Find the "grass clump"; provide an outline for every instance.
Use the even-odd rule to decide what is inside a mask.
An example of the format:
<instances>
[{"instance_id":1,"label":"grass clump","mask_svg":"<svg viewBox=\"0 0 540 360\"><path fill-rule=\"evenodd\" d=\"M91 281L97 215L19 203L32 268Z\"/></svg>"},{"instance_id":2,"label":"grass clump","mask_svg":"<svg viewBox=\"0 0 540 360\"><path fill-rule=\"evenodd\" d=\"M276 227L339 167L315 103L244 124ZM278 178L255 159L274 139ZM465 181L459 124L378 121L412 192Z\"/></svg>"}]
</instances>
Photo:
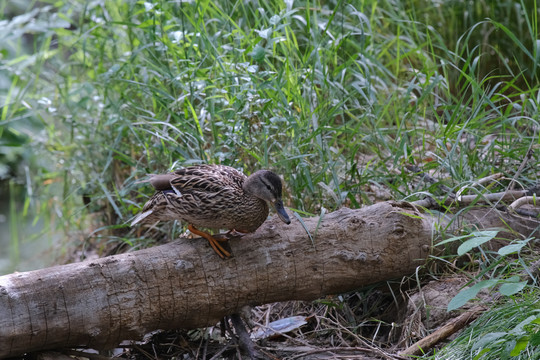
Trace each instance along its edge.
<instances>
[{"instance_id":1,"label":"grass clump","mask_svg":"<svg viewBox=\"0 0 540 360\"><path fill-rule=\"evenodd\" d=\"M435 359L453 359L468 358L477 360L500 359L536 359L540 358L538 351L540 344L540 309L534 295L528 295L518 301L508 301L485 313L453 341L451 345L446 347L436 354Z\"/></svg>"}]
</instances>

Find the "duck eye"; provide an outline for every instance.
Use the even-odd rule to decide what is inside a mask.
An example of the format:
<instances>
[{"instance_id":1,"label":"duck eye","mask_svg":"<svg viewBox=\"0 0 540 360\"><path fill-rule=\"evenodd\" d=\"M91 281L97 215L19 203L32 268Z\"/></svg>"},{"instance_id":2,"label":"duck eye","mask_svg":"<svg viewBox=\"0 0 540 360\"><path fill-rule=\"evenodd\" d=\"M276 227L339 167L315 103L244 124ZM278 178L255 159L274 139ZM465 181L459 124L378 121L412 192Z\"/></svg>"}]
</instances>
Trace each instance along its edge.
<instances>
[{"instance_id":1,"label":"duck eye","mask_svg":"<svg viewBox=\"0 0 540 360\"><path fill-rule=\"evenodd\" d=\"M270 191L272 191L272 189L270 185L266 185L266 188Z\"/></svg>"}]
</instances>

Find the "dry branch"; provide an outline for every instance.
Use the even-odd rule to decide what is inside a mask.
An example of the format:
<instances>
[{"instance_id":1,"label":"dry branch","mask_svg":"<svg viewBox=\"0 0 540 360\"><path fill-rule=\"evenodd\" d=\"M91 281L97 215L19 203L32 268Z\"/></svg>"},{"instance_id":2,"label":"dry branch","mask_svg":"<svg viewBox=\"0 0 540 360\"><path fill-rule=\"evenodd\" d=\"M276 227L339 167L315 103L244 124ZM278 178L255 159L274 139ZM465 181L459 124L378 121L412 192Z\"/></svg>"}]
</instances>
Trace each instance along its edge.
<instances>
[{"instance_id":1,"label":"dry branch","mask_svg":"<svg viewBox=\"0 0 540 360\"><path fill-rule=\"evenodd\" d=\"M439 220L419 211L408 203L385 202L358 210L344 209L325 215L319 225L319 218L303 219L313 239L313 244L302 225L296 219L289 227L274 217L253 234L229 242L234 255L232 259L221 260L208 247L205 241L184 239L162 246L100 259L0 277L0 358L38 350L71 347L105 348L114 346L127 339L138 340L148 332L158 329L196 328L214 324L225 315L239 312L243 306L290 300L313 300L328 294L348 292L367 285L412 274L418 266L424 263L431 249L434 223ZM491 209L485 209L483 215L475 214L476 219L480 217L491 227L514 223L527 229L532 225L522 225L521 220Z\"/></svg>"},{"instance_id":2,"label":"dry branch","mask_svg":"<svg viewBox=\"0 0 540 360\"><path fill-rule=\"evenodd\" d=\"M466 312L455 318L454 318L431 334L412 345L400 353L399 355L404 356L420 355L423 353L427 353L433 346L446 339L450 336L463 328L474 320L487 309L483 306L476 306Z\"/></svg>"}]
</instances>

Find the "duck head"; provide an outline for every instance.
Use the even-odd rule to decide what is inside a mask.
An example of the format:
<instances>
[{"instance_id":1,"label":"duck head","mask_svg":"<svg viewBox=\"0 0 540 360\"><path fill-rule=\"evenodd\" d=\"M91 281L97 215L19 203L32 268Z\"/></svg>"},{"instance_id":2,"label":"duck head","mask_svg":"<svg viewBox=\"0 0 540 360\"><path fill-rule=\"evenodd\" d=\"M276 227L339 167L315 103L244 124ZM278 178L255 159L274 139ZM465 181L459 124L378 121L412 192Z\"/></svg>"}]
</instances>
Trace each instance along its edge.
<instances>
[{"instance_id":1,"label":"duck head","mask_svg":"<svg viewBox=\"0 0 540 360\"><path fill-rule=\"evenodd\" d=\"M243 186L244 191L250 194L268 202L273 206L280 219L286 224L290 224L290 219L283 205L282 198L282 183L280 177L274 173L268 170L259 170L248 177Z\"/></svg>"}]
</instances>

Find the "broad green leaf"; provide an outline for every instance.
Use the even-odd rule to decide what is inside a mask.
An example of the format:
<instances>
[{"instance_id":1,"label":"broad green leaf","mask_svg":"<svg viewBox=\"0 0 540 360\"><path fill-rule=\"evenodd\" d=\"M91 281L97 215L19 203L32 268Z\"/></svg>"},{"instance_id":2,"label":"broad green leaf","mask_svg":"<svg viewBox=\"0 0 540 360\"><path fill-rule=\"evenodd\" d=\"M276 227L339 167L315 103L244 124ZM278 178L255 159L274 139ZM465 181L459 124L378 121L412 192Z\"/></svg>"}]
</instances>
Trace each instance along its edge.
<instances>
[{"instance_id":1,"label":"broad green leaf","mask_svg":"<svg viewBox=\"0 0 540 360\"><path fill-rule=\"evenodd\" d=\"M490 230L488 231L479 231L473 232L469 234L458 236L452 237L442 241L436 244L436 246L442 245L451 242L467 238L472 238L471 240L478 237L490 237L490 239L496 236L498 232L499 231Z\"/></svg>"},{"instance_id":2,"label":"broad green leaf","mask_svg":"<svg viewBox=\"0 0 540 360\"><path fill-rule=\"evenodd\" d=\"M270 24L274 25L278 24L281 20L281 17L278 15L273 15L270 19Z\"/></svg>"},{"instance_id":3,"label":"broad green leaf","mask_svg":"<svg viewBox=\"0 0 540 360\"><path fill-rule=\"evenodd\" d=\"M525 350L529 342L529 338L528 336L524 336L518 340L515 346L510 353L511 356L515 356L519 355L521 351Z\"/></svg>"},{"instance_id":4,"label":"broad green leaf","mask_svg":"<svg viewBox=\"0 0 540 360\"><path fill-rule=\"evenodd\" d=\"M527 281L521 281L523 282L508 283L502 284L499 290L499 291L502 295L509 296L515 294L519 292L527 285Z\"/></svg>"},{"instance_id":5,"label":"broad green leaf","mask_svg":"<svg viewBox=\"0 0 540 360\"><path fill-rule=\"evenodd\" d=\"M258 44L257 44L249 55L256 61L258 62L262 62L264 60L265 56L265 49Z\"/></svg>"},{"instance_id":6,"label":"broad green leaf","mask_svg":"<svg viewBox=\"0 0 540 360\"><path fill-rule=\"evenodd\" d=\"M255 30L260 37L264 39L268 39L272 33L272 29L270 28L266 28L268 29L259 30Z\"/></svg>"},{"instance_id":7,"label":"broad green leaf","mask_svg":"<svg viewBox=\"0 0 540 360\"><path fill-rule=\"evenodd\" d=\"M514 253L518 253L526 244L527 246L528 241L520 241L520 242L513 244L508 245L503 247L498 250L498 254L502 256L505 256Z\"/></svg>"},{"instance_id":8,"label":"broad green leaf","mask_svg":"<svg viewBox=\"0 0 540 360\"><path fill-rule=\"evenodd\" d=\"M463 290L458 293L449 303L447 307L447 311L451 311L459 308L465 304L476 296L478 292L484 288L491 287L497 284L500 281L497 279L493 279L491 280L485 280L478 283L469 288Z\"/></svg>"},{"instance_id":9,"label":"broad green leaf","mask_svg":"<svg viewBox=\"0 0 540 360\"><path fill-rule=\"evenodd\" d=\"M476 231L471 233L471 235L480 237L481 236L489 237L493 238L498 234L500 230L486 230L482 231Z\"/></svg>"},{"instance_id":10,"label":"broad green leaf","mask_svg":"<svg viewBox=\"0 0 540 360\"><path fill-rule=\"evenodd\" d=\"M460 256L466 253L475 247L477 247L491 240L497 235L498 231L485 231L483 232L479 232L475 233L476 236L460 245L457 252Z\"/></svg>"}]
</instances>

